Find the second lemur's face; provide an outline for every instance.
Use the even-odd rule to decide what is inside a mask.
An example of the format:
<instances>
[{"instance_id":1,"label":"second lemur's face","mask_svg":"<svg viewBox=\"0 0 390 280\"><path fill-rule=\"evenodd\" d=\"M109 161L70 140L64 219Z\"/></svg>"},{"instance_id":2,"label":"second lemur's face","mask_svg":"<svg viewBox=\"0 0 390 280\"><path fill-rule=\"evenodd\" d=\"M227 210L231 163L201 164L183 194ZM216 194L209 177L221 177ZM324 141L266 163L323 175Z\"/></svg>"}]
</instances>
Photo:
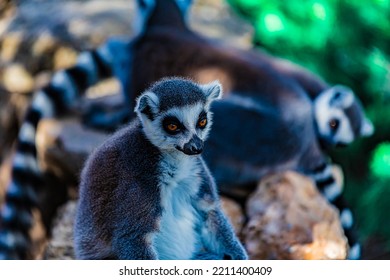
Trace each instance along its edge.
<instances>
[{"instance_id":1,"label":"second lemur's face","mask_svg":"<svg viewBox=\"0 0 390 280\"><path fill-rule=\"evenodd\" d=\"M344 86L336 85L322 92L314 101L314 113L319 136L323 143L327 146L345 146L351 143L359 137L368 137L374 132L374 128L371 122L365 116L363 108L351 89Z\"/></svg>"},{"instance_id":2,"label":"second lemur's face","mask_svg":"<svg viewBox=\"0 0 390 280\"><path fill-rule=\"evenodd\" d=\"M188 155L199 155L203 150L203 146L211 127L212 117L209 107L211 102L221 96L221 88L220 84L216 82L205 85L199 85L189 81L180 79L170 79L164 80L156 84L149 90L142 94L137 101L136 111L142 122L144 131L147 138L157 147L161 150L170 152L181 153Z\"/></svg>"}]
</instances>

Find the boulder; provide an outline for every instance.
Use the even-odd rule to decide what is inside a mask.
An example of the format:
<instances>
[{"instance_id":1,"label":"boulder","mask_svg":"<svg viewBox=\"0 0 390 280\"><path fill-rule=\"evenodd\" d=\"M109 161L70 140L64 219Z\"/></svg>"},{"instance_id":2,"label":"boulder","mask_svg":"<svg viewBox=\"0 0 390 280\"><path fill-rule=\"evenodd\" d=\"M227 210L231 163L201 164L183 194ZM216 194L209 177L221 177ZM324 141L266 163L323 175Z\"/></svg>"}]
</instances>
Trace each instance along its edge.
<instances>
[{"instance_id":1,"label":"boulder","mask_svg":"<svg viewBox=\"0 0 390 280\"><path fill-rule=\"evenodd\" d=\"M43 259L54 260L65 260L74 259L73 231L74 219L76 213L77 201L72 199L59 209L58 215L53 224L52 237L45 250L43 255Z\"/></svg>"},{"instance_id":2,"label":"boulder","mask_svg":"<svg viewBox=\"0 0 390 280\"><path fill-rule=\"evenodd\" d=\"M246 207L246 213L248 221L243 232L245 244L251 259L345 259L347 254L347 240L342 229L338 211L319 193L312 180L294 172L287 172L268 176L261 181L256 190L249 198Z\"/></svg>"}]
</instances>

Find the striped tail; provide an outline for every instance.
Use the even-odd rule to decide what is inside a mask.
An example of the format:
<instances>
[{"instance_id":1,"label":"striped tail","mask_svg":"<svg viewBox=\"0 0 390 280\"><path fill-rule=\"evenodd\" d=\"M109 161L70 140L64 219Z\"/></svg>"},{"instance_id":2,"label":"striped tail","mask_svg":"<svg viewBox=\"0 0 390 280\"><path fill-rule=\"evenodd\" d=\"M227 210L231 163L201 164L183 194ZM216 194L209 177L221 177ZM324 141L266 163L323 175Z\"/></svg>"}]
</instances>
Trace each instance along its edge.
<instances>
[{"instance_id":1,"label":"striped tail","mask_svg":"<svg viewBox=\"0 0 390 280\"><path fill-rule=\"evenodd\" d=\"M360 245L358 241L356 230L354 228L354 220L353 215L346 202L342 195L342 187L336 181L332 172L332 165L325 163L315 169L314 172L313 177L320 192L325 196L327 200L331 203L339 210L341 222L344 232L348 240L349 250L348 255L348 259L360 259L361 255L361 249Z\"/></svg>"},{"instance_id":2,"label":"striped tail","mask_svg":"<svg viewBox=\"0 0 390 280\"><path fill-rule=\"evenodd\" d=\"M29 232L33 225L32 210L36 208L43 212L46 209L39 209L39 202L38 194L42 188L44 179L37 160L36 132L39 122L44 118L54 117L66 111L85 91L89 87L101 80L112 77L112 57L108 46L104 45L97 50L84 52L79 55L76 65L68 69L57 72L47 86L35 94L31 105L27 112L18 136L15 154L13 158L11 181L6 192L5 202L0 212L0 259L25 259L30 257L29 252L31 244Z\"/></svg>"}]
</instances>

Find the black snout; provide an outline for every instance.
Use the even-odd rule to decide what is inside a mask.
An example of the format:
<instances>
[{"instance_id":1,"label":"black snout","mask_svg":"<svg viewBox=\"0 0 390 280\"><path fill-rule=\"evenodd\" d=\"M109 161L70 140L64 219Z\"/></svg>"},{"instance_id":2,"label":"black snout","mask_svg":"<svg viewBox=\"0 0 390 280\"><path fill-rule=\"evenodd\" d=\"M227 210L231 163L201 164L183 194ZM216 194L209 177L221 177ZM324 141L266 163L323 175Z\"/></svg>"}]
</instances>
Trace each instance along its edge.
<instances>
[{"instance_id":1,"label":"black snout","mask_svg":"<svg viewBox=\"0 0 390 280\"><path fill-rule=\"evenodd\" d=\"M202 140L201 140L196 134L189 142L185 144L182 150L185 154L190 155L196 155L200 154L203 150L204 144Z\"/></svg>"}]
</instances>

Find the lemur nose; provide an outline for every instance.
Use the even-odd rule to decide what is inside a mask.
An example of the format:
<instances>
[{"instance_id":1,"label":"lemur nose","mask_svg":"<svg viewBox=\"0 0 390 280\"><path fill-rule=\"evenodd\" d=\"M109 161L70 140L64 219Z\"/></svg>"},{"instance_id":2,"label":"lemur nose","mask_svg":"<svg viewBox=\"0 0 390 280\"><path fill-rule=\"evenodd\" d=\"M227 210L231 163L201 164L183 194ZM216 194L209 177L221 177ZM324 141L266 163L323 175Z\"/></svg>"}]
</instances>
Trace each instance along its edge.
<instances>
[{"instance_id":1,"label":"lemur nose","mask_svg":"<svg viewBox=\"0 0 390 280\"><path fill-rule=\"evenodd\" d=\"M189 141L189 142L184 145L184 149L183 150L185 154L190 155L195 155L199 154L203 151L203 147L204 145L202 140L196 135Z\"/></svg>"},{"instance_id":2,"label":"lemur nose","mask_svg":"<svg viewBox=\"0 0 390 280\"><path fill-rule=\"evenodd\" d=\"M193 154L199 154L203 151L203 147L198 147L194 145L192 145L190 149Z\"/></svg>"}]
</instances>

